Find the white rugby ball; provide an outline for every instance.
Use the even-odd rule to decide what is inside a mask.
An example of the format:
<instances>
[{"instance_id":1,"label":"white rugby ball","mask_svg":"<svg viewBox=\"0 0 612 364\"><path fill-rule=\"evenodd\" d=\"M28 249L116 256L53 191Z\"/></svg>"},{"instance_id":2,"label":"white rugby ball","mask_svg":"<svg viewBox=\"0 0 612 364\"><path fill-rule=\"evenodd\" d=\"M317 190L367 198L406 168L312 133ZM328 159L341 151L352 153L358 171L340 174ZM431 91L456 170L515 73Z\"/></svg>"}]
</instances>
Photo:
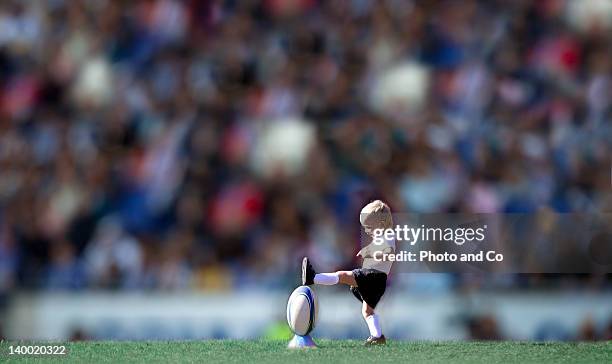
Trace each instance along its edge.
<instances>
[{"instance_id":1,"label":"white rugby ball","mask_svg":"<svg viewBox=\"0 0 612 364\"><path fill-rule=\"evenodd\" d=\"M313 289L307 286L300 286L293 291L289 298L287 306L287 321L290 328L294 334L302 336L309 334L314 329L318 313L318 306L315 294Z\"/></svg>"}]
</instances>

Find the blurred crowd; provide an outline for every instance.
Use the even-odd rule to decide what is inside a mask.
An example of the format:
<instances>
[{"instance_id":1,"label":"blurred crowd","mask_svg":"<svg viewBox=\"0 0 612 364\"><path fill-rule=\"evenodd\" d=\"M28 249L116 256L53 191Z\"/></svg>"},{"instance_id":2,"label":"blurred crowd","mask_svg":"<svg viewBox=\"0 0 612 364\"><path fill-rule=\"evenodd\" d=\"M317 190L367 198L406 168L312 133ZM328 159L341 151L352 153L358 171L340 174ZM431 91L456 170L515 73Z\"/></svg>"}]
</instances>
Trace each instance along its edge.
<instances>
[{"instance_id":1,"label":"blurred crowd","mask_svg":"<svg viewBox=\"0 0 612 364\"><path fill-rule=\"evenodd\" d=\"M183 0L59 0L37 1L5 0L0 3L0 292L18 288L79 289L87 288L220 290L253 286L280 287L296 281L298 258L306 253L324 270L353 267L359 243L358 213L363 203L382 197L397 212L470 212L487 213L551 211L588 213L610 211L610 150L612 134L612 0L483 1L317 0L211 1Z\"/></svg>"}]
</instances>

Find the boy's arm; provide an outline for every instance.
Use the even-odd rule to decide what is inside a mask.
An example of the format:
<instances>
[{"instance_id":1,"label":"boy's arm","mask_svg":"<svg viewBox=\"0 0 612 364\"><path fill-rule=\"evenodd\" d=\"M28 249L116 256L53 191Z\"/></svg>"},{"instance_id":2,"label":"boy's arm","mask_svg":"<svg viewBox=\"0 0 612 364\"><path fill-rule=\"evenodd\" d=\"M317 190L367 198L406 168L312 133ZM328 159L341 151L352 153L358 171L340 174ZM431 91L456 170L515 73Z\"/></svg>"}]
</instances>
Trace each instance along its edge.
<instances>
[{"instance_id":1,"label":"boy's arm","mask_svg":"<svg viewBox=\"0 0 612 364\"><path fill-rule=\"evenodd\" d=\"M390 245L386 240L385 242L381 244L377 244L371 243L368 245L364 247L358 252L356 256L360 256L363 258L373 258L373 254L378 251L382 251L384 253L392 253L394 249L392 245Z\"/></svg>"}]
</instances>

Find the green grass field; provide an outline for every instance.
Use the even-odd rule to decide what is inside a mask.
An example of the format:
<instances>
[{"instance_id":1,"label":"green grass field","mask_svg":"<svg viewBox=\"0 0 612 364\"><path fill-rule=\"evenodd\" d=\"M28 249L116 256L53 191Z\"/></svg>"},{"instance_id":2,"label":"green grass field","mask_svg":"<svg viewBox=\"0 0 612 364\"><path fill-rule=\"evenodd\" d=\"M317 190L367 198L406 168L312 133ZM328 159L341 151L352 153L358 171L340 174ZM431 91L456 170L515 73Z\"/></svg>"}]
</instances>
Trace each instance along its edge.
<instances>
[{"instance_id":1,"label":"green grass field","mask_svg":"<svg viewBox=\"0 0 612 364\"><path fill-rule=\"evenodd\" d=\"M390 341L386 347L363 348L361 341L341 340L318 340L319 348L302 350L286 350L286 342L270 341L212 340L214 341L164 342L80 342L67 344L68 355L58 357L8 356L9 346L16 343L6 342L0 343L0 362L24 363L29 362L93 362L118 363L122 362L223 363L366 363L502 363L612 363L612 342L588 343L545 343L523 342L408 342Z\"/></svg>"}]
</instances>

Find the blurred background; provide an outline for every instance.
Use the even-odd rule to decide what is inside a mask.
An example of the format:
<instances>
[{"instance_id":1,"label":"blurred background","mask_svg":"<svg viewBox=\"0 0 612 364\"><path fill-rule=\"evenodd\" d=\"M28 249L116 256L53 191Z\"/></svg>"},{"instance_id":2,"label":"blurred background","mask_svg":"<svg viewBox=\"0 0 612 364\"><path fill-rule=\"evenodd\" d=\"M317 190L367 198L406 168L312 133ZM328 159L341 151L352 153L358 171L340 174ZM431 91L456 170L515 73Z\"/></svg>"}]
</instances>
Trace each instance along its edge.
<instances>
[{"instance_id":1,"label":"blurred background","mask_svg":"<svg viewBox=\"0 0 612 364\"><path fill-rule=\"evenodd\" d=\"M3 0L0 11L0 337L40 339L279 338L289 335L284 320L286 298L298 282L298 259L308 254L321 271L354 268L359 244L358 212L372 198L384 198L397 213L607 213L611 211L612 71L612 0L372 1L265 0L261 1L120 0ZM590 340L612 339L612 281L609 275L401 274L394 275L380 309L390 337L412 339L489 339ZM357 304L343 287L318 289L322 316L314 336L367 337Z\"/></svg>"}]
</instances>

